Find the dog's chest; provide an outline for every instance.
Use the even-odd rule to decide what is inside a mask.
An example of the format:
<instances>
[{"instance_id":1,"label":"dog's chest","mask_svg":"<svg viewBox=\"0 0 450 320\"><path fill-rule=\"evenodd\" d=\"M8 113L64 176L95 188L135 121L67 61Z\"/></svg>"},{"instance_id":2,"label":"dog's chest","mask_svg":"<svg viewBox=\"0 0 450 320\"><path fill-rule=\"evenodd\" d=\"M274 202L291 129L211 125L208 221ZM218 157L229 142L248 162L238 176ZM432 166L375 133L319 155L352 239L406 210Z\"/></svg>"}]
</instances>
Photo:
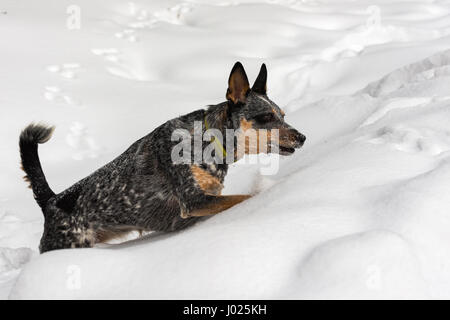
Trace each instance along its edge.
<instances>
[{"instance_id":1,"label":"dog's chest","mask_svg":"<svg viewBox=\"0 0 450 320\"><path fill-rule=\"evenodd\" d=\"M223 188L223 183L227 170L226 166L221 165L212 163L214 164L207 164L191 165L191 173L196 185L204 192L207 194L216 195L220 195Z\"/></svg>"}]
</instances>

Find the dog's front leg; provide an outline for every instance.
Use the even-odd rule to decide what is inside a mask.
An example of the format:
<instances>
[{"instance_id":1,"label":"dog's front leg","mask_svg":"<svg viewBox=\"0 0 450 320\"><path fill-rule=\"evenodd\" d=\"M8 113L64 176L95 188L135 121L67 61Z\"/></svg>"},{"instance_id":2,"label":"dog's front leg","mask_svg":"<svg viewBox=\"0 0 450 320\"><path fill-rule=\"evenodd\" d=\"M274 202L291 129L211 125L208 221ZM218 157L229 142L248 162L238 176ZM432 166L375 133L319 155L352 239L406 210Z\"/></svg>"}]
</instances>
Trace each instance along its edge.
<instances>
[{"instance_id":1,"label":"dog's front leg","mask_svg":"<svg viewBox=\"0 0 450 320\"><path fill-rule=\"evenodd\" d=\"M228 195L226 196L208 196L208 201L204 205L200 205L196 208L188 212L182 210L181 217L184 218L205 216L209 216L221 212L230 208L237 204L238 204L245 200L249 199L252 195Z\"/></svg>"},{"instance_id":2,"label":"dog's front leg","mask_svg":"<svg viewBox=\"0 0 450 320\"><path fill-rule=\"evenodd\" d=\"M182 218L209 216L223 211L251 197L250 195L235 195L219 196L222 187L220 181L209 173L201 169L196 165L185 164L183 163L177 164L172 161L171 153L166 150L172 150L177 142L161 139L154 142L157 156L156 169L164 175L180 205L180 214ZM178 128L168 124L161 129L166 137L171 137L171 133Z\"/></svg>"}]
</instances>

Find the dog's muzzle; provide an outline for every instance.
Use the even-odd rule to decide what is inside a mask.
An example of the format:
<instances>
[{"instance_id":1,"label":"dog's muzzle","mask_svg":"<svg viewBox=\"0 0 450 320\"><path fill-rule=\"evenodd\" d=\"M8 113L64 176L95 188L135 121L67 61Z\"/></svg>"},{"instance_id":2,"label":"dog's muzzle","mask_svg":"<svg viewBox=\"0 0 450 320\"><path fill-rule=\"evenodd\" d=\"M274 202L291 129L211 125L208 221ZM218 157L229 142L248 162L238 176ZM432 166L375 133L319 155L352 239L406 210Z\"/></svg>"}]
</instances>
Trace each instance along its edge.
<instances>
[{"instance_id":1,"label":"dog's muzzle","mask_svg":"<svg viewBox=\"0 0 450 320\"><path fill-rule=\"evenodd\" d=\"M295 129L291 129L286 132L280 138L279 144L278 146L280 155L290 155L294 153L296 148L297 149L301 147L302 147L306 139L306 137Z\"/></svg>"}]
</instances>

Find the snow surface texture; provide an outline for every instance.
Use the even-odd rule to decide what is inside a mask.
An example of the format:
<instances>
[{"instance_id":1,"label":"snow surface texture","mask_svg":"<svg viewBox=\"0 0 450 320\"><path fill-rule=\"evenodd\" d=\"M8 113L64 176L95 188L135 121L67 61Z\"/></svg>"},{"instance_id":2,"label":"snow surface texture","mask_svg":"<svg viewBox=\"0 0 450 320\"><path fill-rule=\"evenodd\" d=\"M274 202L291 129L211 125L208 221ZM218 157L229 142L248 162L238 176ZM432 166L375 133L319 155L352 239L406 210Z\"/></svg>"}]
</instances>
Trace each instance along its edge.
<instances>
[{"instance_id":1,"label":"snow surface texture","mask_svg":"<svg viewBox=\"0 0 450 320\"><path fill-rule=\"evenodd\" d=\"M0 150L0 296L4 298L318 298L450 298L450 203L450 50L450 1L307 1L206 1L56 1L3 0L0 6L0 35L3 40L0 107ZM243 62L251 80L265 61L269 68L269 96L287 112L287 121L307 136L306 146L292 157L282 159L277 176L262 176L256 165L234 165L226 179L226 193L254 193L256 197L185 231L169 235L154 235L114 246L50 252L40 256L36 253L44 219L21 178L17 141L20 130L29 122L42 120L58 126L51 141L40 148L40 156L50 185L58 193L123 152L130 144L166 120L213 103L223 102L229 70L237 59ZM80 8L80 29L68 18Z\"/></svg>"}]
</instances>

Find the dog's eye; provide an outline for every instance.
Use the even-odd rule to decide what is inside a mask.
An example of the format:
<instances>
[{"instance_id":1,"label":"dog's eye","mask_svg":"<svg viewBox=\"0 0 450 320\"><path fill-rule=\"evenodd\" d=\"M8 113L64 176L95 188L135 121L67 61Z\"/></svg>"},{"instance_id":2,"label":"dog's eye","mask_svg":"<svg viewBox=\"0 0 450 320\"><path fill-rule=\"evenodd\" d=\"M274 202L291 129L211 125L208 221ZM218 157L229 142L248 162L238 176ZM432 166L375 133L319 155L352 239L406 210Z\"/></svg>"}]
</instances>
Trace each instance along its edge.
<instances>
[{"instance_id":1,"label":"dog's eye","mask_svg":"<svg viewBox=\"0 0 450 320\"><path fill-rule=\"evenodd\" d=\"M265 114L259 115L255 117L256 121L260 123L265 123L270 122L274 120L274 114L272 113L269 113Z\"/></svg>"}]
</instances>

